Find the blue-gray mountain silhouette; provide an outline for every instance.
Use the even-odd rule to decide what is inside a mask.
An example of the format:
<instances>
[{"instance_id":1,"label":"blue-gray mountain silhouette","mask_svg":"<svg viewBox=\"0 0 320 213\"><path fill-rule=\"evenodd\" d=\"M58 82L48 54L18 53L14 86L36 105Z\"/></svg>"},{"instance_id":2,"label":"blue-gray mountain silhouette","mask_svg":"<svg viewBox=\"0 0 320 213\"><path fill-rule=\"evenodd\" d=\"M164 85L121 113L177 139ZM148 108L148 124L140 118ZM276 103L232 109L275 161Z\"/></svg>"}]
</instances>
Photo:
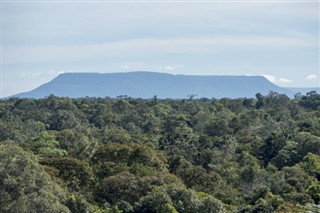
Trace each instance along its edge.
<instances>
[{"instance_id":1,"label":"blue-gray mountain silhouette","mask_svg":"<svg viewBox=\"0 0 320 213\"><path fill-rule=\"evenodd\" d=\"M256 92L265 95L272 91L287 95L292 97L294 93L284 88L279 87L271 83L265 78L261 76L208 76L186 75L178 75L150 72L129 72L127 73L69 73L61 74L51 81L29 92L18 94L17 97L40 98L48 96L52 94L56 96L64 96L73 98L80 97L115 97L125 95L135 98L151 98L155 96L159 98L186 98L191 95L195 95L197 99L202 97L213 98L219 98L228 97L228 98L255 97Z\"/></svg>"},{"instance_id":2,"label":"blue-gray mountain silhouette","mask_svg":"<svg viewBox=\"0 0 320 213\"><path fill-rule=\"evenodd\" d=\"M320 94L320 87L315 87L301 88L287 87L284 89L286 89L296 94L297 93L301 93L303 95L307 95L305 94L311 91L315 91Z\"/></svg>"}]
</instances>

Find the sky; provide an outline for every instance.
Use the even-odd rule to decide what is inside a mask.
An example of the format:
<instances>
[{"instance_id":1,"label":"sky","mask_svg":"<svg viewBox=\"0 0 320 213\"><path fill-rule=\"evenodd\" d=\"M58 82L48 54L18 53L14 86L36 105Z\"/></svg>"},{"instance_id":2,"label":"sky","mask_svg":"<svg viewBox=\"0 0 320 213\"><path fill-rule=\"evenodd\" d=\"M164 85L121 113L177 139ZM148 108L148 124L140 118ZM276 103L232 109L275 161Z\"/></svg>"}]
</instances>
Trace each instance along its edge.
<instances>
[{"instance_id":1,"label":"sky","mask_svg":"<svg viewBox=\"0 0 320 213\"><path fill-rule=\"evenodd\" d=\"M271 1L266 0L246 1L235 0L229 1L151 1L89 1L35 0L31 1L19 0L1 0L1 68L2 72L1 89L1 98L33 89L42 84L48 82L60 74L70 72L97 72L102 73L140 71L150 71L177 74L204 75L262 75L277 85L285 87L320 87L319 48L319 1Z\"/></svg>"}]
</instances>

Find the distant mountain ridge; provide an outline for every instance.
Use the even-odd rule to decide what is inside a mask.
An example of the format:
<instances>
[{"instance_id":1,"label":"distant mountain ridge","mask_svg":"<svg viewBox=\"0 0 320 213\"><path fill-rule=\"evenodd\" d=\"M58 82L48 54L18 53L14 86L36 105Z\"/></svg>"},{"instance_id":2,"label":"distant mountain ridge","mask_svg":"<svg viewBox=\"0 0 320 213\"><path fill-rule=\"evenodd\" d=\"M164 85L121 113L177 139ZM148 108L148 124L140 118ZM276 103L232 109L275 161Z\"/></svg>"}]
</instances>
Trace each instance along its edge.
<instances>
[{"instance_id":1,"label":"distant mountain ridge","mask_svg":"<svg viewBox=\"0 0 320 213\"><path fill-rule=\"evenodd\" d=\"M295 93L296 95L296 93L300 93L304 95L309 92L312 91L317 91L315 92L320 93L320 87L316 87L302 88L287 87L284 89L286 89Z\"/></svg>"},{"instance_id":2,"label":"distant mountain ridge","mask_svg":"<svg viewBox=\"0 0 320 213\"><path fill-rule=\"evenodd\" d=\"M48 83L42 85L31 91L15 95L15 97L40 98L48 96L51 94L58 96L75 98L80 97L116 97L122 95L126 95L135 98L151 98L155 96L159 98L186 98L191 95L195 95L197 99L202 97L213 98L221 98L225 97L230 98L255 97L255 93L268 94L271 90L292 97L295 93L287 89L278 86L271 83L264 76L208 76L186 75L177 75L162 73L138 71L137 72L119 73L67 73L61 74Z\"/></svg>"}]
</instances>

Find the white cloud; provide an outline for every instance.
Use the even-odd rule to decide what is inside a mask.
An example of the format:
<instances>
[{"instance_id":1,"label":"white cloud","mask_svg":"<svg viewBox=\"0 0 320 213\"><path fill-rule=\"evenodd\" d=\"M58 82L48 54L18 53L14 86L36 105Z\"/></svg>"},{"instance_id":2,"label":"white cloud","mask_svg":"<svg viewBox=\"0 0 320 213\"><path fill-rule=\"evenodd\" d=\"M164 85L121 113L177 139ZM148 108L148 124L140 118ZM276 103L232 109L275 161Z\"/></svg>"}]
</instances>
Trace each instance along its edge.
<instances>
[{"instance_id":1,"label":"white cloud","mask_svg":"<svg viewBox=\"0 0 320 213\"><path fill-rule=\"evenodd\" d=\"M175 67L173 66L166 66L165 69L169 71L171 71L175 70Z\"/></svg>"},{"instance_id":2,"label":"white cloud","mask_svg":"<svg viewBox=\"0 0 320 213\"><path fill-rule=\"evenodd\" d=\"M179 70L182 70L186 67L183 65L169 65L164 67L162 66L159 67L161 71L162 68L164 68L164 70L171 71Z\"/></svg>"},{"instance_id":3,"label":"white cloud","mask_svg":"<svg viewBox=\"0 0 320 213\"><path fill-rule=\"evenodd\" d=\"M272 75L262 74L262 76L266 78L268 80L273 83L276 83L277 82L277 78L276 77Z\"/></svg>"},{"instance_id":4,"label":"white cloud","mask_svg":"<svg viewBox=\"0 0 320 213\"><path fill-rule=\"evenodd\" d=\"M130 70L132 68L128 65L123 65L122 64L121 69L127 70Z\"/></svg>"},{"instance_id":5,"label":"white cloud","mask_svg":"<svg viewBox=\"0 0 320 213\"><path fill-rule=\"evenodd\" d=\"M282 83L290 83L293 81L285 78L279 78L277 81L277 82Z\"/></svg>"},{"instance_id":6,"label":"white cloud","mask_svg":"<svg viewBox=\"0 0 320 213\"><path fill-rule=\"evenodd\" d=\"M128 71L134 71L138 70L145 71L150 71L167 72L173 73L176 71L181 71L185 69L185 65L177 64L167 65L163 65L151 64L140 62L130 62L132 63L127 63L125 64L120 66L121 69Z\"/></svg>"},{"instance_id":7,"label":"white cloud","mask_svg":"<svg viewBox=\"0 0 320 213\"><path fill-rule=\"evenodd\" d=\"M317 80L318 78L319 77L315 74L311 74L307 76L306 79L307 80Z\"/></svg>"},{"instance_id":8,"label":"white cloud","mask_svg":"<svg viewBox=\"0 0 320 213\"><path fill-rule=\"evenodd\" d=\"M292 80L285 78L282 77L278 78L275 76L267 74L262 74L262 76L266 78L268 80L273 83L289 83L293 82Z\"/></svg>"}]
</instances>

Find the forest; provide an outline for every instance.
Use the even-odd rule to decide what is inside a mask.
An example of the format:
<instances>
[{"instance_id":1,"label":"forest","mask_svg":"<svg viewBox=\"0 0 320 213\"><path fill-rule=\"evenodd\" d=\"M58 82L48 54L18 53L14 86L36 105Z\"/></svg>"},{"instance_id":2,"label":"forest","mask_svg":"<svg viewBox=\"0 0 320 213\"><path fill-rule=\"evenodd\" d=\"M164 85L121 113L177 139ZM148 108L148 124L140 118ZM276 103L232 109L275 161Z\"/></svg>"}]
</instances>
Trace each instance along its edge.
<instances>
[{"instance_id":1,"label":"forest","mask_svg":"<svg viewBox=\"0 0 320 213\"><path fill-rule=\"evenodd\" d=\"M43 99L9 98L0 100L0 213L167 213L208 213L237 212L241 213L276 212L320 212L320 94L312 91L304 95L298 93L291 99L285 95L271 92L267 95L256 94L256 98L220 99L196 98L192 95L185 99L159 99L155 97L148 99L140 99L121 96L114 98L99 98L87 97L73 99L51 95Z\"/></svg>"}]
</instances>

